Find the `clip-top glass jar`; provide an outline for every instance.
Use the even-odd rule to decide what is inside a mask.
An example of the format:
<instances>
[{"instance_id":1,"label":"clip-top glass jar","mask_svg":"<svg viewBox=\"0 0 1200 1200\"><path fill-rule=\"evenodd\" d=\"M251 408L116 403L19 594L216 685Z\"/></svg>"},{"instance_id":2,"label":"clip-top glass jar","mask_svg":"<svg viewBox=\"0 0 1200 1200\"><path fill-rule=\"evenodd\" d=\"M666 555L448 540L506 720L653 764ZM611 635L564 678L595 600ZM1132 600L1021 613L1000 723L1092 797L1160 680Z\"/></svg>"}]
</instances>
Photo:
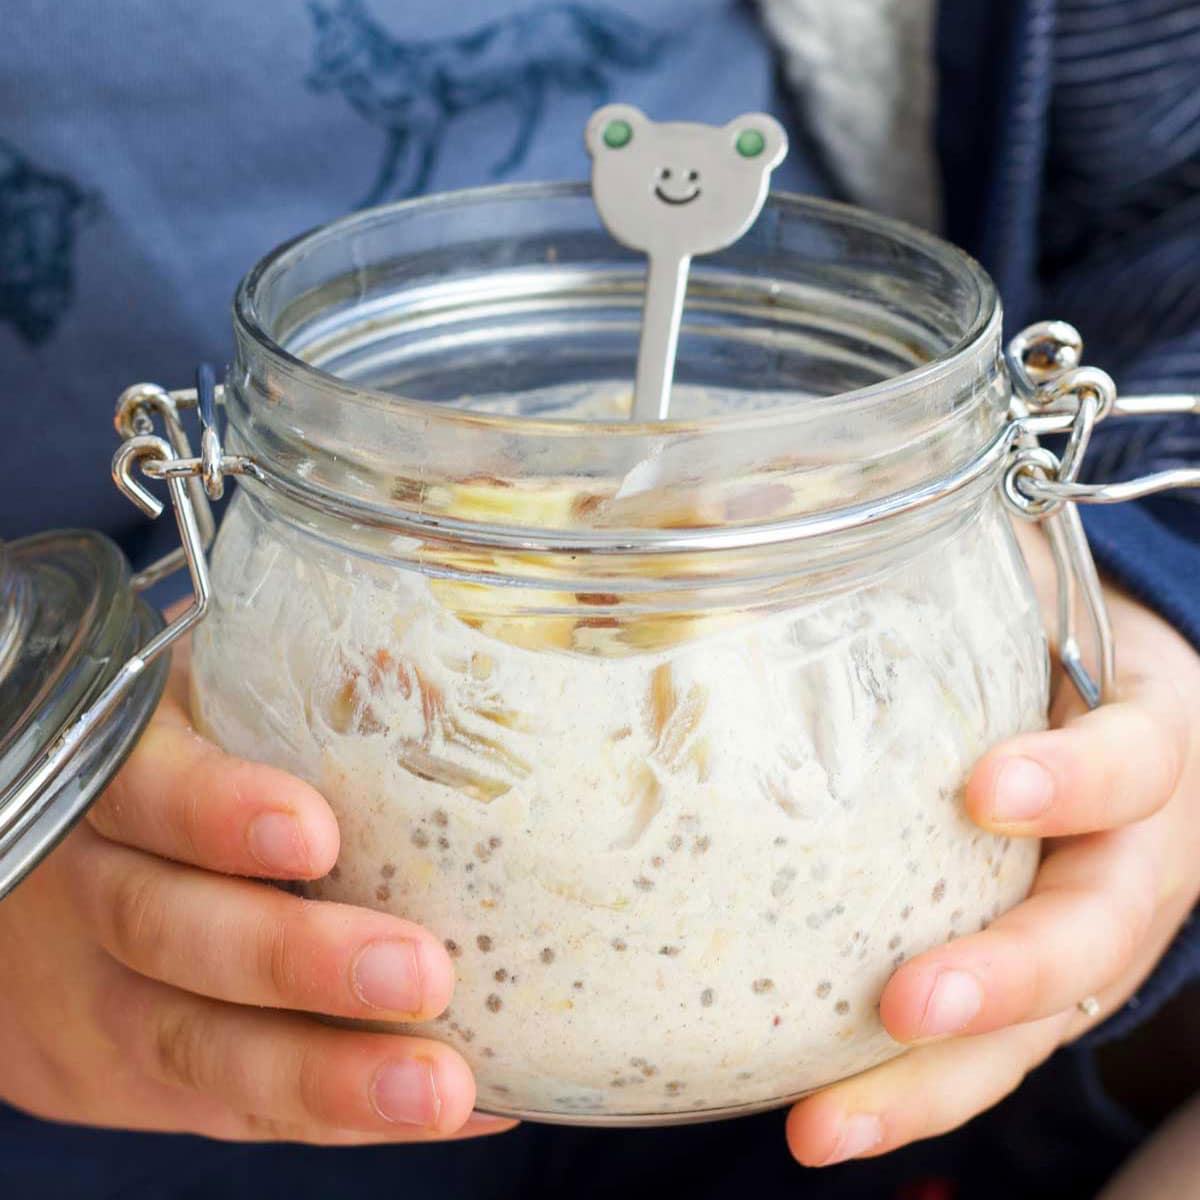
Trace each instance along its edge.
<instances>
[{"instance_id":1,"label":"clip-top glass jar","mask_svg":"<svg viewBox=\"0 0 1200 1200\"><path fill-rule=\"evenodd\" d=\"M548 1119L639 1123L710 1116L770 1106L899 1053L875 1015L881 986L903 958L982 925L1027 894L1039 848L987 835L964 819L958 795L970 767L993 742L1045 722L1048 674L1045 635L997 484L1007 459L993 448L1010 410L995 290L975 262L932 238L840 205L774 198L749 236L693 269L669 423L628 423L643 269L600 229L586 188L554 186L468 192L364 213L294 242L264 260L243 283L235 304L236 358L225 394L230 449L257 464L227 514L212 557L213 608L194 638L194 713L201 728L229 750L294 770L324 792L342 824L339 866L311 894L400 912L443 935L459 974L451 1011L425 1031L455 1044L476 1071L481 1108ZM960 484L902 512L863 520L863 506L958 476Z\"/></svg>"},{"instance_id":2,"label":"clip-top glass jar","mask_svg":"<svg viewBox=\"0 0 1200 1200\"><path fill-rule=\"evenodd\" d=\"M118 399L114 482L152 518L164 507L143 481L166 483L181 548L135 574L99 535L52 534L0 546L0 900L38 864L98 795L155 709L170 645L196 627L194 713L226 747L301 773L325 791L342 823L339 865L312 893L390 908L442 932L459 970L452 1010L429 1030L459 1047L475 1069L484 1107L546 1120L622 1124L699 1119L767 1107L896 1054L874 1011L882 983L904 957L982 924L1026 894L1038 847L991 837L965 822L958 795L969 767L991 743L1045 721L1047 648L1008 514L1043 523L1058 572L1056 655L1090 706L1112 696L1114 644L1077 507L1200 485L1200 468L1178 468L1112 484L1079 482L1093 427L1111 414L1200 413L1200 395L1119 396L1105 373L1082 366L1079 333L1059 321L1029 326L1000 354L997 298L979 266L934 238L842 206L776 196L744 239L692 271L669 422L628 420L645 271L602 232L585 187L539 185L437 197L354 216L283 247L250 273L235 301L236 362L223 391L204 367L191 391L137 383ZM163 627L135 593L186 564L193 603ZM215 602L205 552L214 528L208 506L232 475L244 481L214 552ZM179 414L197 408L201 451L194 456ZM1069 434L1060 458L1037 442L1048 433ZM229 412L233 454L218 434L218 406Z\"/></svg>"}]
</instances>

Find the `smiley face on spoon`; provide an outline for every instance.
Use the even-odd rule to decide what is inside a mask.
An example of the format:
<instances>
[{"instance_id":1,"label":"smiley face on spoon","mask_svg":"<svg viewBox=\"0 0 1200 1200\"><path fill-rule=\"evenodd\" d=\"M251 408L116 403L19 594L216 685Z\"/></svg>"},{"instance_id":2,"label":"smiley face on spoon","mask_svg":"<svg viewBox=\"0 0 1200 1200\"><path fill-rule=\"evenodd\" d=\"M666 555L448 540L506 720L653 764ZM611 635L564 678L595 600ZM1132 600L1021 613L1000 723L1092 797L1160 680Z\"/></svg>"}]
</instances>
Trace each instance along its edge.
<instances>
[{"instance_id":1,"label":"smiley face on spoon","mask_svg":"<svg viewBox=\"0 0 1200 1200\"><path fill-rule=\"evenodd\" d=\"M700 182L700 173L694 168L687 170L685 178L688 190L682 195L671 195L668 189L676 175L672 168L664 167L659 170L657 183L654 188L654 193L660 201L670 205L685 205L697 199L701 193Z\"/></svg>"}]
</instances>

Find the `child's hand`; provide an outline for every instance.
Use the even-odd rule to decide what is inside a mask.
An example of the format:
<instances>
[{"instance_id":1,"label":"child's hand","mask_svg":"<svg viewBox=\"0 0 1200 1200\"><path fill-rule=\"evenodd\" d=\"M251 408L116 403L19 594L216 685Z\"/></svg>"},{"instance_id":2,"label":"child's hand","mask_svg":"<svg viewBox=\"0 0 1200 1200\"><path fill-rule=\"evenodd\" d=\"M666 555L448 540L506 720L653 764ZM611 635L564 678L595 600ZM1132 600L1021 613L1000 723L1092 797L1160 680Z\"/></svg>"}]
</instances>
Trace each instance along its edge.
<instances>
[{"instance_id":1,"label":"child's hand","mask_svg":"<svg viewBox=\"0 0 1200 1200\"><path fill-rule=\"evenodd\" d=\"M1060 680L1052 710L1052 731L1018 737L987 754L967 784L967 808L979 825L1012 835L1051 837L1031 897L983 931L920 955L898 969L884 991L879 1012L892 1037L919 1047L898 1059L799 1102L788 1117L789 1146L800 1161L814 1165L888 1152L908 1142L952 1129L1001 1099L1050 1053L1119 1007L1145 979L1195 905L1200 888L1200 659L1187 642L1148 610L1108 588L1118 659L1118 700L1089 714L1070 685ZM1053 590L1053 569L1040 537L1025 548L1044 601ZM1078 1003L1091 995L1099 999L1099 1013L1086 1016Z\"/></svg>"},{"instance_id":2,"label":"child's hand","mask_svg":"<svg viewBox=\"0 0 1200 1200\"><path fill-rule=\"evenodd\" d=\"M337 858L338 832L333 815L315 790L280 771L231 758L193 732L186 716L186 654L177 650L168 693L129 762L83 824L0 908L0 1099L46 1119L143 1130L186 1131L219 1138L344 1144L467 1136L507 1129L512 1123L471 1116L475 1090L470 1071L455 1050L431 1040L332 1028L303 1013L352 1018L432 1018L448 1004L455 975L439 939L396 917L341 905L310 902L240 875L294 881L322 876Z\"/></svg>"}]
</instances>

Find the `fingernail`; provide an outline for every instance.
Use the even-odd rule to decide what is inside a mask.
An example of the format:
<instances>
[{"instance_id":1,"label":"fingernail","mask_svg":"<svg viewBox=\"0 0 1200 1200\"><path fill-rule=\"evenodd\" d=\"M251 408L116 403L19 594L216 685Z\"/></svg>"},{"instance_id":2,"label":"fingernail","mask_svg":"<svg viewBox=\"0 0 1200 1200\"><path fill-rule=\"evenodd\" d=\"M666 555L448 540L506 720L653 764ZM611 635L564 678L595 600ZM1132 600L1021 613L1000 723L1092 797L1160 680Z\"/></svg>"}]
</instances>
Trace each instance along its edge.
<instances>
[{"instance_id":1,"label":"fingernail","mask_svg":"<svg viewBox=\"0 0 1200 1200\"><path fill-rule=\"evenodd\" d=\"M248 846L253 857L271 872L303 875L309 872L311 862L306 843L299 824L289 813L273 812L260 815L251 823L248 832Z\"/></svg>"},{"instance_id":2,"label":"fingernail","mask_svg":"<svg viewBox=\"0 0 1200 1200\"><path fill-rule=\"evenodd\" d=\"M977 979L970 973L960 970L947 969L939 972L926 1005L920 1027L920 1037L931 1037L953 1033L963 1028L976 1016L982 1006L983 998L982 989Z\"/></svg>"},{"instance_id":3,"label":"fingernail","mask_svg":"<svg viewBox=\"0 0 1200 1200\"><path fill-rule=\"evenodd\" d=\"M847 1118L843 1123L837 1141L831 1154L824 1159L820 1165L829 1165L857 1157L879 1145L883 1138L881 1122L877 1116L870 1114L856 1114Z\"/></svg>"},{"instance_id":4,"label":"fingernail","mask_svg":"<svg viewBox=\"0 0 1200 1200\"><path fill-rule=\"evenodd\" d=\"M1054 798L1055 784L1052 774L1040 764L1028 758L1016 757L1005 761L996 779L992 803L992 820L1001 823L1012 823L1032 820L1044 813L1050 806Z\"/></svg>"},{"instance_id":5,"label":"fingernail","mask_svg":"<svg viewBox=\"0 0 1200 1200\"><path fill-rule=\"evenodd\" d=\"M383 1064L376 1073L371 1086L371 1100L377 1112L387 1121L431 1128L435 1127L440 1116L441 1102L437 1091L432 1064L419 1058Z\"/></svg>"},{"instance_id":6,"label":"fingernail","mask_svg":"<svg viewBox=\"0 0 1200 1200\"><path fill-rule=\"evenodd\" d=\"M371 943L361 950L352 965L352 980L355 993L362 1002L372 1007L396 1013L415 1014L422 1009L422 982L418 946L411 940L395 940Z\"/></svg>"}]
</instances>

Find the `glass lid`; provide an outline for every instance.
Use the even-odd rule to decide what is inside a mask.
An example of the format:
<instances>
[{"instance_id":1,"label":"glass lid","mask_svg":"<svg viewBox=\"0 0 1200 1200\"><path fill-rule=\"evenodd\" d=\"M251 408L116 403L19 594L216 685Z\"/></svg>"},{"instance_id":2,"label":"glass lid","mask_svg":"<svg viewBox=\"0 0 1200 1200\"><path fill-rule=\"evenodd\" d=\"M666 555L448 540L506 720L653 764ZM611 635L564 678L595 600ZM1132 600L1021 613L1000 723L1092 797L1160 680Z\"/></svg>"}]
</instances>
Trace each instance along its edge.
<instances>
[{"instance_id":1,"label":"glass lid","mask_svg":"<svg viewBox=\"0 0 1200 1200\"><path fill-rule=\"evenodd\" d=\"M88 711L128 661L161 628L162 620L131 590L128 565L116 546L98 533L75 531L50 533L0 545L0 899L15 886L70 829L117 770L155 708L166 678L166 656L147 665L120 703L103 712Z\"/></svg>"}]
</instances>

